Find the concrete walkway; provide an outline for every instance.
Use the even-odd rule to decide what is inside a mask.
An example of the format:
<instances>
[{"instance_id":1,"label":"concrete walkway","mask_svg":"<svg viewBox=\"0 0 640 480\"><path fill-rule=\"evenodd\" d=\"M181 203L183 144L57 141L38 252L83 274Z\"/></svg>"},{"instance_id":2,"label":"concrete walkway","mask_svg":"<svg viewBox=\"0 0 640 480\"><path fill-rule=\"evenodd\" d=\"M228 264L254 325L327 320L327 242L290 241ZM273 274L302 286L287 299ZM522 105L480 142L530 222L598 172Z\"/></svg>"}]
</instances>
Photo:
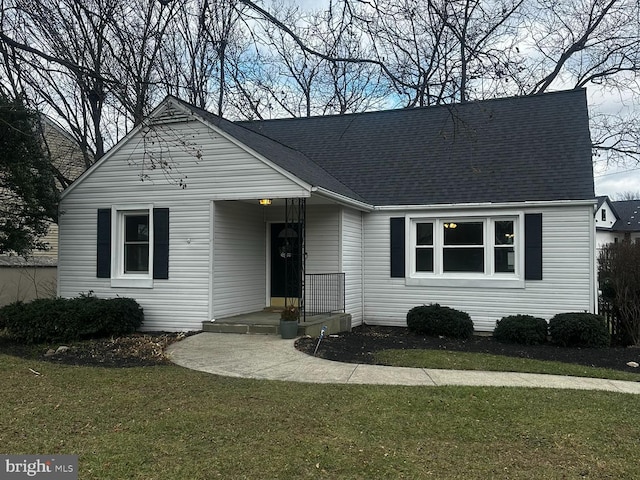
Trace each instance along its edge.
<instances>
[{"instance_id":1,"label":"concrete walkway","mask_svg":"<svg viewBox=\"0 0 640 480\"><path fill-rule=\"evenodd\" d=\"M313 357L294 349L294 340L283 340L277 336L219 333L200 333L173 344L166 351L175 364L191 369L224 376L315 383L439 386L448 385L528 387L611 391L625 393L640 394L640 382L633 382L565 376L504 372L467 371L396 367L335 362Z\"/></svg>"}]
</instances>

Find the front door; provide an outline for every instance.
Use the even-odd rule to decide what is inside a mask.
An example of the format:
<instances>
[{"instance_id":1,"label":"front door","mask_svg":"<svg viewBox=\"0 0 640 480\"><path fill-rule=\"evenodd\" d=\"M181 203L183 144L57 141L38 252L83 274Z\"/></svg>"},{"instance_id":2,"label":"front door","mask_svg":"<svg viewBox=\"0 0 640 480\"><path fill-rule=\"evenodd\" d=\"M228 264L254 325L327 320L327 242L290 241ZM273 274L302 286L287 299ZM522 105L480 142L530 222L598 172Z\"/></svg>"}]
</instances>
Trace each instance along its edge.
<instances>
[{"instance_id":1,"label":"front door","mask_svg":"<svg viewBox=\"0 0 640 480\"><path fill-rule=\"evenodd\" d=\"M299 239L296 231L290 227L287 229L284 223L275 223L271 225L271 289L272 305L283 303L285 297L298 299L300 290L299 277L300 268Z\"/></svg>"}]
</instances>

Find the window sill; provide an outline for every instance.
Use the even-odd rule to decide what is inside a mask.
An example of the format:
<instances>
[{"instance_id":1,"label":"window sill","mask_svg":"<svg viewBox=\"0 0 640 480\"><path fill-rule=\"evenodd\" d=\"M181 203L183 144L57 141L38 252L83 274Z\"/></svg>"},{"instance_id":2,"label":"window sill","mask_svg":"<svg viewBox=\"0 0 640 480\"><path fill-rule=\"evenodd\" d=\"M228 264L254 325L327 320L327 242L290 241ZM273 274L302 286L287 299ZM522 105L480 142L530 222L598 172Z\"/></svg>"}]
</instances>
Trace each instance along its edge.
<instances>
[{"instance_id":1,"label":"window sill","mask_svg":"<svg viewBox=\"0 0 640 480\"><path fill-rule=\"evenodd\" d=\"M120 288L146 288L148 289L153 288L153 278L126 278L122 277L120 278L111 278L111 287Z\"/></svg>"},{"instance_id":2,"label":"window sill","mask_svg":"<svg viewBox=\"0 0 640 480\"><path fill-rule=\"evenodd\" d=\"M405 285L410 286L449 287L453 287L462 288L466 287L473 288L493 288L516 289L525 289L525 283L523 279L517 278L510 279L506 278L486 277L469 278L439 277L423 278L415 277L405 278Z\"/></svg>"}]
</instances>

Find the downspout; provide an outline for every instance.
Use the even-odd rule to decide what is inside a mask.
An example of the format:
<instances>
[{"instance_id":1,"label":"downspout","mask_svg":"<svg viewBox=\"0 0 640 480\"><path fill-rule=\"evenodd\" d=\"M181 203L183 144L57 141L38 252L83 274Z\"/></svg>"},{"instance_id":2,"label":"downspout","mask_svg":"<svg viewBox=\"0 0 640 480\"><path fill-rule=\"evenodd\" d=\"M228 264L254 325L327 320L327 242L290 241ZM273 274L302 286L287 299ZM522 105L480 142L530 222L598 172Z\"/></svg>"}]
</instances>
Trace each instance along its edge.
<instances>
[{"instance_id":1,"label":"downspout","mask_svg":"<svg viewBox=\"0 0 640 480\"><path fill-rule=\"evenodd\" d=\"M590 210L590 236L591 280L592 284L591 293L591 303L592 313L598 313L599 296L598 291L598 267L596 257L596 242L595 209L597 204L594 203L589 210Z\"/></svg>"},{"instance_id":2,"label":"downspout","mask_svg":"<svg viewBox=\"0 0 640 480\"><path fill-rule=\"evenodd\" d=\"M361 316L362 314L361 324L364 325L365 323L365 285L366 281L365 276L365 243L364 222L364 218L365 212L360 212L361 218L361 270L361 283L360 287L361 293Z\"/></svg>"}]
</instances>

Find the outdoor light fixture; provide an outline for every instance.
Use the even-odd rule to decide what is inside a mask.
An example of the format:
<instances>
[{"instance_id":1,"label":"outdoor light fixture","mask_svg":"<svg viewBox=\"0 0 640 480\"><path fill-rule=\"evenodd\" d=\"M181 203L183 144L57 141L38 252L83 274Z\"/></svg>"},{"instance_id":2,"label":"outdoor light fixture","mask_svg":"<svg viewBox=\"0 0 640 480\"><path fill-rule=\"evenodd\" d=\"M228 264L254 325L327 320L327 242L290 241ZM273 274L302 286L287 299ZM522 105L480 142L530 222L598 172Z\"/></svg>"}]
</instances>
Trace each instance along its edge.
<instances>
[{"instance_id":1,"label":"outdoor light fixture","mask_svg":"<svg viewBox=\"0 0 640 480\"><path fill-rule=\"evenodd\" d=\"M264 206L268 206L272 204L272 200L270 199L260 199L259 202L260 205Z\"/></svg>"}]
</instances>

